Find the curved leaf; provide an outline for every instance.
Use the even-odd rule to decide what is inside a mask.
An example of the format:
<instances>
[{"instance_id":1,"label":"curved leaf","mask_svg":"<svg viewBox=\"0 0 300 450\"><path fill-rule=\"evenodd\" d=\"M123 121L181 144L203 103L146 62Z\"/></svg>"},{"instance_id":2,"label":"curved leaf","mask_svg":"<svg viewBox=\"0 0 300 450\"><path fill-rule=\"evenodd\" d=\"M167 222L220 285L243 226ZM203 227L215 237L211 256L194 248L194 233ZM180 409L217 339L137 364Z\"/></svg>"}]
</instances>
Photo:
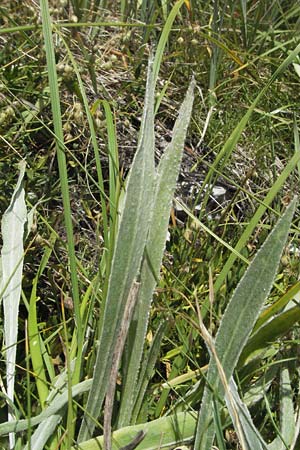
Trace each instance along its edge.
<instances>
[{"instance_id":1,"label":"curved leaf","mask_svg":"<svg viewBox=\"0 0 300 450\"><path fill-rule=\"evenodd\" d=\"M253 353L258 350L264 349L281 336L287 333L296 323L300 321L300 306L296 306L283 312L274 318L269 322L260 328L249 340L242 352L239 361L239 366L243 365L248 357Z\"/></svg>"}]
</instances>

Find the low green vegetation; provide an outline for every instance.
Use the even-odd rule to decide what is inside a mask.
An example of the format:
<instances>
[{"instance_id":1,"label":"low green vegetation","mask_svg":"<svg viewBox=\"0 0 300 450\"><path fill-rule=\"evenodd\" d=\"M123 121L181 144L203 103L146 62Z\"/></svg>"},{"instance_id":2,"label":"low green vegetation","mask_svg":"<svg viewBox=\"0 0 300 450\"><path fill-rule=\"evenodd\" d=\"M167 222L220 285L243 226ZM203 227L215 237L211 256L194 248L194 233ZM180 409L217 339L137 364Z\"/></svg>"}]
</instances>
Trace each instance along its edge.
<instances>
[{"instance_id":1,"label":"low green vegetation","mask_svg":"<svg viewBox=\"0 0 300 450\"><path fill-rule=\"evenodd\" d=\"M204 1L198 0L158 1L42 1L38 3L3 2L1 6L0 155L1 263L0 280L2 353L0 447L4 449L136 449L145 450L165 448L276 450L300 448L299 389L299 215L298 198L300 166L299 113L300 44L298 40L300 4L296 1Z\"/></svg>"}]
</instances>

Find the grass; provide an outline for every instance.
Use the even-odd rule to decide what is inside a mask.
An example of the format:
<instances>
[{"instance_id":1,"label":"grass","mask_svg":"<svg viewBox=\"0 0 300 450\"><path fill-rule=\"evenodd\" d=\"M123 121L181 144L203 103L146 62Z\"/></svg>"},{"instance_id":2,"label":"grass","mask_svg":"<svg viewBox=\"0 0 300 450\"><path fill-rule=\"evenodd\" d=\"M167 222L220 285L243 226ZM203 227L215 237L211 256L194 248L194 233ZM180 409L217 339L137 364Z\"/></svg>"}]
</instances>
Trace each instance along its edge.
<instances>
[{"instance_id":1,"label":"grass","mask_svg":"<svg viewBox=\"0 0 300 450\"><path fill-rule=\"evenodd\" d=\"M293 199L299 188L299 44L297 38L299 7L297 2L238 2L195 1L161 2L49 2L41 0L40 5L5 2L1 5L0 166L2 172L0 202L2 222L1 328L3 365L0 432L2 448L54 449L131 448L145 449L170 448L183 444L194 449L272 449L299 448L299 365L296 357L299 340L299 209ZM193 154L192 178L202 177L200 192L192 198L174 200L185 212L183 223L170 212L178 172L186 169L186 154ZM216 202L211 199L220 184L229 190L228 198ZM165 150L154 162L154 148ZM202 201L201 211L192 207Z\"/></svg>"}]
</instances>

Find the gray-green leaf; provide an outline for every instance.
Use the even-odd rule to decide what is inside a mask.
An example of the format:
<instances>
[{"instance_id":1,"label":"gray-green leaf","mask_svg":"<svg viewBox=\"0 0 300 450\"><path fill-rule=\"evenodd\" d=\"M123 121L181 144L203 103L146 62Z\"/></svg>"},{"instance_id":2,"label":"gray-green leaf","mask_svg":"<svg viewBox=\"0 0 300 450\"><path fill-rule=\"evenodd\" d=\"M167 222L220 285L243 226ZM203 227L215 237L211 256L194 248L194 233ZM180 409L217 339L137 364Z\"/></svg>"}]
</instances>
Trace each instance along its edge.
<instances>
[{"instance_id":1,"label":"gray-green leaf","mask_svg":"<svg viewBox=\"0 0 300 450\"><path fill-rule=\"evenodd\" d=\"M239 357L249 337L264 302L268 295L273 284L283 248L287 238L297 199L294 199L253 260L235 291L226 309L216 336L215 348L227 380L231 378ZM210 450L214 439L213 409L213 397L220 398L223 392L215 361L211 358L207 379L207 383L204 393L198 419L195 443L195 450Z\"/></svg>"}]
</instances>

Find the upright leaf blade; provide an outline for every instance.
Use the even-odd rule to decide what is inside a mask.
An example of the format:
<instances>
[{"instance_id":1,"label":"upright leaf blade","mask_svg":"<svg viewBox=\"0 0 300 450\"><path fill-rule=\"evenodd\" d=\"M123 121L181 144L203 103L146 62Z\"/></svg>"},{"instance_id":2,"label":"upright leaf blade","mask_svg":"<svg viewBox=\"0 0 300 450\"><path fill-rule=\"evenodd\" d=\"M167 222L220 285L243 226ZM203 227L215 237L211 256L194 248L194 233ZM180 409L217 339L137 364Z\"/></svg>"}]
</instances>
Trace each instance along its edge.
<instances>
[{"instance_id":1,"label":"upright leaf blade","mask_svg":"<svg viewBox=\"0 0 300 450\"><path fill-rule=\"evenodd\" d=\"M10 400L14 403L14 392L15 370L16 352L18 328L18 315L21 292L21 287L24 249L23 244L24 226L27 219L27 213L25 201L25 195L23 187L23 181L26 163L23 160L20 164L20 172L17 184L12 197L11 202L4 214L2 220L2 233L3 245L1 253L2 259L2 282L1 291L3 291L4 322L4 336L6 351L6 366L7 388L7 394ZM10 447L14 449L14 433L10 434ZM9 421L15 419L9 410L8 417Z\"/></svg>"},{"instance_id":2,"label":"upright leaf blade","mask_svg":"<svg viewBox=\"0 0 300 450\"><path fill-rule=\"evenodd\" d=\"M59 88L56 67L56 60L54 48L53 29L48 0L40 0L43 36L45 47L46 60L48 77L51 106L55 138L55 143L59 173L60 185L63 204L64 219L66 230L68 255L70 271L72 295L76 325L76 331L78 354L81 354L83 343L83 331L80 310L80 297L75 249L75 243L73 231L72 214L71 208L69 187L67 163L64 145L64 134L63 130ZM80 380L81 358L76 358L76 366L71 381L76 384ZM73 408L68 408L68 422L71 423L73 419ZM70 442L75 429L69 431L67 438Z\"/></svg>"},{"instance_id":3,"label":"upright leaf blade","mask_svg":"<svg viewBox=\"0 0 300 450\"><path fill-rule=\"evenodd\" d=\"M41 337L38 324L37 303L37 289L39 280L50 258L56 238L55 233L52 233L49 240L50 246L45 247L44 254L42 258L36 275L32 283L32 288L30 297L28 317L28 333L32 367L35 375L37 389L39 397L40 403L42 410L46 405L46 400L49 393L47 382L47 378L44 366L43 353L41 342Z\"/></svg>"},{"instance_id":4,"label":"upright leaf blade","mask_svg":"<svg viewBox=\"0 0 300 450\"><path fill-rule=\"evenodd\" d=\"M162 32L157 46L157 49L154 61L154 69L153 67L154 75L154 84L156 84L161 63L164 51L173 23L179 11L185 0L178 0L174 5L168 16Z\"/></svg>"},{"instance_id":5,"label":"upright leaf blade","mask_svg":"<svg viewBox=\"0 0 300 450\"><path fill-rule=\"evenodd\" d=\"M152 60L149 65L145 101L145 105L138 148L134 158L127 182L124 201L112 264L107 294L107 298L102 306L99 343L93 377L93 382L87 404L87 410L81 426L78 439L80 443L92 435L95 425L91 417L97 418L100 414L109 379L115 342L131 286L138 274L147 237L153 201L154 165L154 88Z\"/></svg>"},{"instance_id":6,"label":"upright leaf blade","mask_svg":"<svg viewBox=\"0 0 300 450\"><path fill-rule=\"evenodd\" d=\"M258 252L236 289L226 309L217 334L215 345L217 354L227 379L231 377L240 355L246 343L264 302L268 295L272 286L283 248L287 238L296 203L296 199L291 202L287 210ZM207 382L198 419L195 443L195 449L210 450L213 442L214 434L212 404L214 393L220 395L222 390L215 361L211 360L207 377Z\"/></svg>"},{"instance_id":7,"label":"upright leaf blade","mask_svg":"<svg viewBox=\"0 0 300 450\"><path fill-rule=\"evenodd\" d=\"M190 85L184 101L180 109L178 117L174 127L174 132L172 140L165 152L158 167L157 181L151 222L149 228L149 235L146 246L147 254L147 258L144 258L141 273L141 283L135 316L133 339L129 344L130 350L128 367L122 396L122 400L118 425L120 427L129 424L133 405L137 396L136 385L137 374L141 361L151 302L153 293L159 273L166 241L171 204L180 168L184 142L191 115L195 82L193 80Z\"/></svg>"}]
</instances>

